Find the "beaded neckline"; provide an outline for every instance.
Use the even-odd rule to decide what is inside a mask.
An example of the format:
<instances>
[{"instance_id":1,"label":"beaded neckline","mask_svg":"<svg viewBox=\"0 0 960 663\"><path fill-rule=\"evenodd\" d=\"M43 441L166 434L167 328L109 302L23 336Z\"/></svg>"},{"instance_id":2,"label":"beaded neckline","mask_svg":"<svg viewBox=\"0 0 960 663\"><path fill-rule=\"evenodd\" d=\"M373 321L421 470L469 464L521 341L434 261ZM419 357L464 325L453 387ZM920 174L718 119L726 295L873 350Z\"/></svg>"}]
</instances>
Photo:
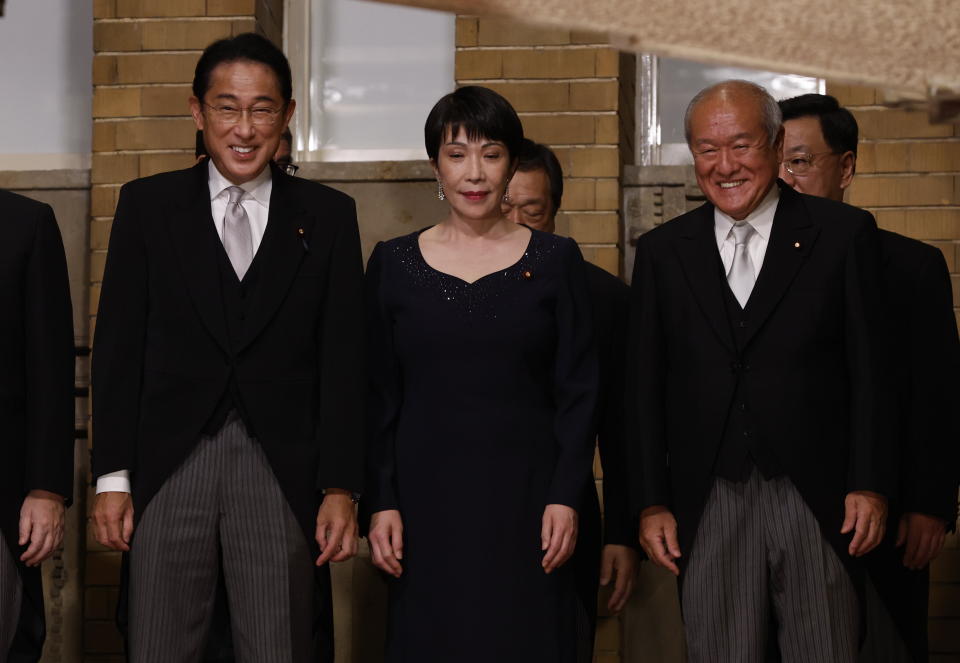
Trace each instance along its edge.
<instances>
[{"instance_id":1,"label":"beaded neckline","mask_svg":"<svg viewBox=\"0 0 960 663\"><path fill-rule=\"evenodd\" d=\"M486 274L472 281L467 281L457 276L437 269L430 265L423 254L419 242L419 238L422 233L429 229L429 227L413 233L412 241L417 254L423 265L440 276L460 282L466 287L474 286L485 280L498 275L505 275L512 270L518 267L529 255L535 240L536 232L531 229L531 234L523 253L513 264Z\"/></svg>"},{"instance_id":2,"label":"beaded neckline","mask_svg":"<svg viewBox=\"0 0 960 663\"><path fill-rule=\"evenodd\" d=\"M542 241L541 233L533 231L526 250L517 262L507 267L488 274L472 282L468 282L460 278L434 268L425 261L419 248L418 238L421 230L407 236L406 240L397 246L397 256L413 279L414 283L435 293L442 300L461 310L465 314L479 314L492 319L497 318L497 303L507 291L510 284L535 281L539 275L538 267L545 256L550 253L555 243Z\"/></svg>"}]
</instances>

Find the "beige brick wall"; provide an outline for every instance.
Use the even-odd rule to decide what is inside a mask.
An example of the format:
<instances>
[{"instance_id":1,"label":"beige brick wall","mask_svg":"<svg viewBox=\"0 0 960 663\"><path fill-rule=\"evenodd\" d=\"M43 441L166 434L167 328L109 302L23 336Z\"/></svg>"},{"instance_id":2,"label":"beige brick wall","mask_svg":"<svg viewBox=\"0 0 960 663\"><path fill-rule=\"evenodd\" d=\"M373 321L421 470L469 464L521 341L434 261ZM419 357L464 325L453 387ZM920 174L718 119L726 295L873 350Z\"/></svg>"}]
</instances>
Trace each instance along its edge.
<instances>
[{"instance_id":1,"label":"beige brick wall","mask_svg":"<svg viewBox=\"0 0 960 663\"><path fill-rule=\"evenodd\" d=\"M942 251L952 276L955 312L960 323L960 175L960 125L931 124L925 113L885 108L879 105L880 93L870 88L829 84L828 92L853 111L860 127L858 173L848 193L847 202L873 211L881 227L927 242ZM931 566L930 622L929 626L931 661L955 661L960 659L960 543L955 535L949 537L944 552Z\"/></svg>"},{"instance_id":2,"label":"beige brick wall","mask_svg":"<svg viewBox=\"0 0 960 663\"><path fill-rule=\"evenodd\" d=\"M94 0L93 117L93 148L91 172L90 283L89 316L92 335L111 224L120 186L131 179L193 165L195 128L187 104L195 65L203 48L216 39L256 30L279 43L282 37L282 0ZM122 660L120 638L114 626L120 560L119 554L102 549L88 531L86 545L84 620L84 660L90 663L118 663Z\"/></svg>"}]
</instances>

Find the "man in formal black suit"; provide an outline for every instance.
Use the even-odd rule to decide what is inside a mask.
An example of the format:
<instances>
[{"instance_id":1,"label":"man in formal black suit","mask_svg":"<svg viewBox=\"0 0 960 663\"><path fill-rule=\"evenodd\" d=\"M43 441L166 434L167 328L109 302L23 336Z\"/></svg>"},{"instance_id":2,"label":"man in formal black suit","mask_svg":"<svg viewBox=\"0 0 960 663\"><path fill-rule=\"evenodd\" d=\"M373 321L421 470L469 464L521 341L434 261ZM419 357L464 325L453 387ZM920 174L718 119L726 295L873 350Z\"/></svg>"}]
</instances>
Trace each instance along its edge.
<instances>
[{"instance_id":1,"label":"man in formal black suit","mask_svg":"<svg viewBox=\"0 0 960 663\"><path fill-rule=\"evenodd\" d=\"M960 399L956 376L960 370L960 352L949 271L942 253L933 246L883 229L880 233L881 262L887 295L889 322L895 355L899 450L896 460L901 469L898 493L891 502L887 540L865 559L871 580L889 616L868 610L868 634L861 660L872 663L909 660L923 663L928 659L927 628L929 564L942 550L946 532L956 529L958 478L958 447L960 436L954 411ZM841 201L855 174L858 142L858 125L853 115L829 95L809 94L780 102L785 128L784 155L780 178L800 192ZM892 616L897 629L888 629L884 621Z\"/></svg>"},{"instance_id":2,"label":"man in formal black suit","mask_svg":"<svg viewBox=\"0 0 960 663\"><path fill-rule=\"evenodd\" d=\"M57 550L63 539L65 506L73 497L74 439L74 358L72 312L66 261L61 236L51 207L13 193L0 190L0 228L3 234L0 253L0 410L4 425L0 438L3 456L0 462L0 591L0 663L36 662L40 658L45 634L40 564Z\"/></svg>"},{"instance_id":3,"label":"man in formal black suit","mask_svg":"<svg viewBox=\"0 0 960 663\"><path fill-rule=\"evenodd\" d=\"M887 422L880 357L878 275L875 223L868 212L795 192L777 179L783 138L778 105L764 89L746 81L726 81L700 92L689 105L684 121L699 186L710 202L643 235L638 241L632 295L628 389L633 419L627 446L634 506L640 514L640 541L651 560L682 577L681 599L690 661L761 661L765 653L771 605L779 622L778 643L787 660L851 662L856 659L859 625L857 558L875 547L882 538L892 472L885 434Z\"/></svg>"},{"instance_id":4,"label":"man in formal black suit","mask_svg":"<svg viewBox=\"0 0 960 663\"><path fill-rule=\"evenodd\" d=\"M281 51L261 36L245 34L211 44L198 61L190 106L210 157L192 168L134 181L122 188L112 231L99 308L93 362L96 499L93 516L98 541L112 548L129 552L129 643L131 660L170 663L200 660L221 566L228 593L235 650L240 660L299 662L313 659L328 643L312 642L317 620L329 620L320 597L330 589L325 563L353 556L357 543L353 499L362 479L362 266L354 203L349 197L318 184L288 176L270 163L294 109L289 66ZM315 588L312 560L320 570Z\"/></svg>"},{"instance_id":5,"label":"man in formal black suit","mask_svg":"<svg viewBox=\"0 0 960 663\"><path fill-rule=\"evenodd\" d=\"M586 263L586 275L594 311L599 353L601 394L598 400L598 444L603 472L603 513L602 526L597 493L592 482L586 487L574 562L591 629L584 658L592 661L592 645L597 613L597 585L615 583L606 607L613 613L620 612L632 593L638 565L635 522L628 514L626 474L624 455L624 358L626 351L629 289L621 280L592 263ZM548 147L525 139L519 158L517 170L510 182L508 199L503 202L503 211L511 220L545 232L554 233L563 193L563 171L555 155Z\"/></svg>"}]
</instances>

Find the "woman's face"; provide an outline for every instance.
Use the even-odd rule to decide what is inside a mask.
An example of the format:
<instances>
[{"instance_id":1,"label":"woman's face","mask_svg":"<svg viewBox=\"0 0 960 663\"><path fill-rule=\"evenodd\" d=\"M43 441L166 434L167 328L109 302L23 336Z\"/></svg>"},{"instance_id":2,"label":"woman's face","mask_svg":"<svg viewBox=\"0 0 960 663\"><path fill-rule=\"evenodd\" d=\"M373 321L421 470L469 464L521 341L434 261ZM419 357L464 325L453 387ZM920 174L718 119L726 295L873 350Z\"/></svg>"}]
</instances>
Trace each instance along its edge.
<instances>
[{"instance_id":1,"label":"woman's face","mask_svg":"<svg viewBox=\"0 0 960 663\"><path fill-rule=\"evenodd\" d=\"M437 160L433 165L438 179L442 185L448 202L455 213L463 218L480 219L501 216L501 201L514 168L509 153L504 143L483 138L469 140L465 131L461 128L455 137L447 131L439 150Z\"/></svg>"}]
</instances>

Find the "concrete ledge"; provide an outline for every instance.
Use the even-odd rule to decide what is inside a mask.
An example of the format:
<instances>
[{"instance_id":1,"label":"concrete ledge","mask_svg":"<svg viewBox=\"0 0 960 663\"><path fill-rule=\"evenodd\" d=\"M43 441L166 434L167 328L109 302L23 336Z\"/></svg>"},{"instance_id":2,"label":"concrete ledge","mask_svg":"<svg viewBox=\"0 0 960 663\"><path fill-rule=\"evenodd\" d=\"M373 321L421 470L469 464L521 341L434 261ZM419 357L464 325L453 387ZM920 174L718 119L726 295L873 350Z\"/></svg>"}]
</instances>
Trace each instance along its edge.
<instances>
[{"instance_id":1,"label":"concrete ledge","mask_svg":"<svg viewBox=\"0 0 960 663\"><path fill-rule=\"evenodd\" d=\"M436 178L428 160L412 161L339 162L301 162L297 175L303 178L326 183L335 182L378 182L401 181L431 181Z\"/></svg>"},{"instance_id":2,"label":"concrete ledge","mask_svg":"<svg viewBox=\"0 0 960 663\"><path fill-rule=\"evenodd\" d=\"M623 186L690 186L697 187L694 169L692 165L675 166L628 166L623 168Z\"/></svg>"},{"instance_id":3,"label":"concrete ledge","mask_svg":"<svg viewBox=\"0 0 960 663\"><path fill-rule=\"evenodd\" d=\"M65 169L63 170L14 171L0 171L0 188L14 190L51 190L90 189L90 169Z\"/></svg>"}]
</instances>

